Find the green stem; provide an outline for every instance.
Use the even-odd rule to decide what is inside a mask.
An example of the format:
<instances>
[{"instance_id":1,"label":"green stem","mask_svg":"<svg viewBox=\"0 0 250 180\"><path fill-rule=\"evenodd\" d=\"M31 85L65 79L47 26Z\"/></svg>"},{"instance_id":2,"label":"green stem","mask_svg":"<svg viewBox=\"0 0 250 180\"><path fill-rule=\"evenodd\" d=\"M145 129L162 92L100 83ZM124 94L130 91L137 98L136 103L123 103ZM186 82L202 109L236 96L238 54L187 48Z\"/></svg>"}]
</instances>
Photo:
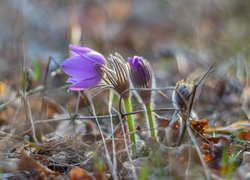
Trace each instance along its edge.
<instances>
[{"instance_id":1,"label":"green stem","mask_svg":"<svg viewBox=\"0 0 250 180\"><path fill-rule=\"evenodd\" d=\"M154 127L153 117L151 108L151 104L149 103L147 104L145 104L147 116L147 118L150 130L151 136L153 138L155 138L155 134Z\"/></svg>"},{"instance_id":2,"label":"green stem","mask_svg":"<svg viewBox=\"0 0 250 180\"><path fill-rule=\"evenodd\" d=\"M130 139L132 146L132 155L135 156L136 154L136 142L134 130L134 127L132 115L127 115L127 122L129 130L130 135ZM124 98L124 101L126 113L130 113L132 111L131 106L130 100L129 97L128 98Z\"/></svg>"}]
</instances>

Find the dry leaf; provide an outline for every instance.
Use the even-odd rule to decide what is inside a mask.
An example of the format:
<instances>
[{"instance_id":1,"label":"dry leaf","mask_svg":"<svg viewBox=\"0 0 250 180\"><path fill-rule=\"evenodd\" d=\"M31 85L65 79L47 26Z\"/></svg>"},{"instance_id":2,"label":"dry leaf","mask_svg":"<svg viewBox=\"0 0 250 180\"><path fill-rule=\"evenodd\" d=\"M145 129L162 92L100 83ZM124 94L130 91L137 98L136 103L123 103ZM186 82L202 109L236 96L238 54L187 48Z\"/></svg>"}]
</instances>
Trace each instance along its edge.
<instances>
[{"instance_id":1,"label":"dry leaf","mask_svg":"<svg viewBox=\"0 0 250 180\"><path fill-rule=\"evenodd\" d=\"M58 177L59 175L58 173L51 170L44 166L40 163L32 158L28 155L27 154L23 149L21 152L21 159L18 163L17 166L17 170L22 171L28 171L32 172L34 171L38 174L41 179L48 179L50 177Z\"/></svg>"},{"instance_id":2,"label":"dry leaf","mask_svg":"<svg viewBox=\"0 0 250 180\"><path fill-rule=\"evenodd\" d=\"M236 136L241 139L244 140L250 141L250 130L246 131L243 131L237 134Z\"/></svg>"},{"instance_id":3,"label":"dry leaf","mask_svg":"<svg viewBox=\"0 0 250 180\"><path fill-rule=\"evenodd\" d=\"M200 134L204 134L203 133L208 127L208 121L206 119L202 119L200 120L190 120L190 125L192 129L196 132Z\"/></svg>"},{"instance_id":4,"label":"dry leaf","mask_svg":"<svg viewBox=\"0 0 250 180\"><path fill-rule=\"evenodd\" d=\"M69 179L72 180L84 180L82 179L87 180L91 180L92 178L87 171L78 167L73 167L69 172Z\"/></svg>"},{"instance_id":5,"label":"dry leaf","mask_svg":"<svg viewBox=\"0 0 250 180\"><path fill-rule=\"evenodd\" d=\"M231 134L237 134L239 132L246 131L244 130L249 130L250 125L248 120L246 121L238 121L234 123L231 124L231 125L224 127L208 128L204 130L204 133L214 133Z\"/></svg>"}]
</instances>

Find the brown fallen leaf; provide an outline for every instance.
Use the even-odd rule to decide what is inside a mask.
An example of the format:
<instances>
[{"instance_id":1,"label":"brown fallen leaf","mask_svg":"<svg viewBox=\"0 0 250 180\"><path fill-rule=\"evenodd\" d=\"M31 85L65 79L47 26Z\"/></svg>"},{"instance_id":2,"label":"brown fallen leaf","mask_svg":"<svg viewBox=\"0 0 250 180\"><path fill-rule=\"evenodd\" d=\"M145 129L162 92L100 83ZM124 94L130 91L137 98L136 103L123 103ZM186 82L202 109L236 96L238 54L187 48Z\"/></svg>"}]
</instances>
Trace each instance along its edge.
<instances>
[{"instance_id":1,"label":"brown fallen leaf","mask_svg":"<svg viewBox=\"0 0 250 180\"><path fill-rule=\"evenodd\" d=\"M104 180L107 179L106 176L106 168L105 164L100 164L99 162L97 166L96 164L94 168L93 167L93 172L96 179L100 180Z\"/></svg>"},{"instance_id":2,"label":"brown fallen leaf","mask_svg":"<svg viewBox=\"0 0 250 180\"><path fill-rule=\"evenodd\" d=\"M250 141L250 130L245 130L247 131L243 131L237 134L236 136L241 139L244 140Z\"/></svg>"},{"instance_id":3,"label":"brown fallen leaf","mask_svg":"<svg viewBox=\"0 0 250 180\"><path fill-rule=\"evenodd\" d=\"M92 178L87 171L78 167L73 167L69 172L69 179L72 180L84 180L82 179L87 180L92 180Z\"/></svg>"},{"instance_id":4,"label":"brown fallen leaf","mask_svg":"<svg viewBox=\"0 0 250 180\"><path fill-rule=\"evenodd\" d=\"M203 134L204 132L208 127L208 121L206 119L202 119L200 120L190 120L190 125L192 128L194 130L198 133Z\"/></svg>"},{"instance_id":5,"label":"brown fallen leaf","mask_svg":"<svg viewBox=\"0 0 250 180\"><path fill-rule=\"evenodd\" d=\"M210 143L207 148L208 152L206 153L204 153L204 147L202 148L201 149L204 155L204 159L207 163L210 168L219 170L220 168L221 170L222 162L222 157L225 149L229 151L231 151L230 141L231 140L225 137L221 136L222 137L207 137L207 139Z\"/></svg>"},{"instance_id":6,"label":"brown fallen leaf","mask_svg":"<svg viewBox=\"0 0 250 180\"><path fill-rule=\"evenodd\" d=\"M33 172L35 171L38 175L40 179L44 179L44 180L48 179L52 177L55 178L59 177L59 173L53 171L44 166L40 163L32 158L23 150L21 152L21 159L17 164L17 170L20 171L28 171Z\"/></svg>"}]
</instances>

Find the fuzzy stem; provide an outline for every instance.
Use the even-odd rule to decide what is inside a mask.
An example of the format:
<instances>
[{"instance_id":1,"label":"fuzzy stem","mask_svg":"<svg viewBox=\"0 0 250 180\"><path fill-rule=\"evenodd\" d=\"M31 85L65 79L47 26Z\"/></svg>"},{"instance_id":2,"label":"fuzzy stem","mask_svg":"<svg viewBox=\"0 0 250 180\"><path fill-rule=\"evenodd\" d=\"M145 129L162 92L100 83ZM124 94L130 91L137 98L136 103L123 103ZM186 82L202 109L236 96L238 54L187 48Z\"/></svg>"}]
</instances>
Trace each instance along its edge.
<instances>
[{"instance_id":1,"label":"fuzzy stem","mask_svg":"<svg viewBox=\"0 0 250 180\"><path fill-rule=\"evenodd\" d=\"M153 117L151 108L151 104L150 103L146 103L148 104L145 104L147 117L148 122L150 130L151 136L153 138L155 138L155 134L154 127Z\"/></svg>"},{"instance_id":2,"label":"fuzzy stem","mask_svg":"<svg viewBox=\"0 0 250 180\"><path fill-rule=\"evenodd\" d=\"M132 143L132 155L135 156L136 154L136 142L134 130L134 127L132 115L127 115L127 122L129 130L131 145ZM125 109L126 113L128 113L132 111L131 106L130 100L129 97L128 98L124 98Z\"/></svg>"}]
</instances>

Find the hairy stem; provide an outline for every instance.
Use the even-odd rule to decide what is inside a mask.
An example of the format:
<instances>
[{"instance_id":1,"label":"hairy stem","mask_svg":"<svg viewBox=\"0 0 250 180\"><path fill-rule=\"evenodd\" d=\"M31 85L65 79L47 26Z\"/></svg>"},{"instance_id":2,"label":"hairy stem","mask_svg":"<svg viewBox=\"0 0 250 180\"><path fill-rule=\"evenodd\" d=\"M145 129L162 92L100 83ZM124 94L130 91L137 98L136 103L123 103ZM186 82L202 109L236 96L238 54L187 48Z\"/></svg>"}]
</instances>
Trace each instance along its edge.
<instances>
[{"instance_id":1,"label":"hairy stem","mask_svg":"<svg viewBox=\"0 0 250 180\"><path fill-rule=\"evenodd\" d=\"M149 103L147 104L145 104L147 117L148 122L150 130L151 136L153 138L155 138L155 134L154 127L153 117L151 108L151 104Z\"/></svg>"},{"instance_id":2,"label":"hairy stem","mask_svg":"<svg viewBox=\"0 0 250 180\"><path fill-rule=\"evenodd\" d=\"M131 145L132 143L132 155L135 156L136 154L136 142L134 130L134 127L132 115L127 115L127 122L129 130ZM125 109L126 113L128 113L132 111L131 106L130 100L129 97L128 98L124 98Z\"/></svg>"}]
</instances>

